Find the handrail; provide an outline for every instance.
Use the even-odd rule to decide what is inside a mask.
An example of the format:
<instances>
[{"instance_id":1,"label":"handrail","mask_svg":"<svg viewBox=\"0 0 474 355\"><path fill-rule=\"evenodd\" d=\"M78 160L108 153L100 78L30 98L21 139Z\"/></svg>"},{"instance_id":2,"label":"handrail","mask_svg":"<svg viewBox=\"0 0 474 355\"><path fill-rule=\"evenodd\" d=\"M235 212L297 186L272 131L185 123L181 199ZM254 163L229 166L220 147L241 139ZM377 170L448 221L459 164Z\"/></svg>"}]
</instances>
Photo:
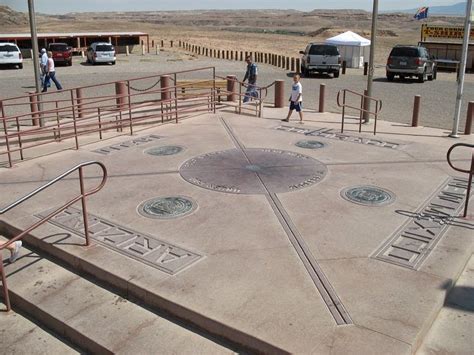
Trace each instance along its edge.
<instances>
[{"instance_id":1,"label":"handrail","mask_svg":"<svg viewBox=\"0 0 474 355\"><path fill-rule=\"evenodd\" d=\"M465 206L463 216L464 218L467 217L468 204L469 204L471 188L474 172L474 144L462 143L457 143L450 147L447 153L447 161L450 167L456 171L463 173L469 174L467 189ZM470 170L466 170L456 167L452 163L451 158L451 154L456 147L467 147L472 149L472 157Z\"/></svg>"},{"instance_id":2,"label":"handrail","mask_svg":"<svg viewBox=\"0 0 474 355\"><path fill-rule=\"evenodd\" d=\"M0 215L4 214L48 188L77 170L79 174L80 190L80 194L67 202L62 206L49 214L16 236L0 246L0 270L4 294L4 299L6 306L8 312L11 308L5 274L3 266L3 256L1 251L13 243L22 238L30 232L48 221L52 218L80 200L81 200L82 204L83 219L84 225L85 245L89 247L90 243L87 216L86 197L95 193L102 189L107 180L107 169L103 163L96 161L87 161L79 164L68 170L47 183L43 185L0 210ZM97 165L102 169L102 179L99 185L88 191L84 191L84 182L83 167Z\"/></svg>"},{"instance_id":3,"label":"handrail","mask_svg":"<svg viewBox=\"0 0 474 355\"><path fill-rule=\"evenodd\" d=\"M344 130L345 112L345 108L353 109L359 111L359 134L362 130L362 121L364 113L366 113L370 115L374 115L375 119L374 126L374 136L376 133L377 121L378 115L382 109L383 105L382 100L371 97L365 94L361 94L352 90L348 89L341 89L337 94L336 100L338 107L342 107L342 113L341 134ZM361 98L360 107L358 107L346 104L346 94L349 93L355 95ZM367 109L366 108L366 103L370 101L375 101L375 111L373 112ZM343 95L343 100L342 105L340 100L341 92Z\"/></svg>"},{"instance_id":4,"label":"handrail","mask_svg":"<svg viewBox=\"0 0 474 355\"><path fill-rule=\"evenodd\" d=\"M229 95L235 96L239 96L239 104L237 109L239 114L241 114L243 109L242 104L242 98L244 98L248 95L242 93L242 87L247 88L250 84L245 83L240 81L236 78L216 76L216 78L223 79L239 84L239 92L232 92L228 90L223 91ZM259 95L258 99L256 100L258 103L255 108L256 110L256 114L258 117L262 117L262 113L263 103L268 95L268 89L276 83L274 82L264 87L256 86L258 85L253 85L256 91L258 91ZM265 94L262 95L263 90Z\"/></svg>"}]
</instances>

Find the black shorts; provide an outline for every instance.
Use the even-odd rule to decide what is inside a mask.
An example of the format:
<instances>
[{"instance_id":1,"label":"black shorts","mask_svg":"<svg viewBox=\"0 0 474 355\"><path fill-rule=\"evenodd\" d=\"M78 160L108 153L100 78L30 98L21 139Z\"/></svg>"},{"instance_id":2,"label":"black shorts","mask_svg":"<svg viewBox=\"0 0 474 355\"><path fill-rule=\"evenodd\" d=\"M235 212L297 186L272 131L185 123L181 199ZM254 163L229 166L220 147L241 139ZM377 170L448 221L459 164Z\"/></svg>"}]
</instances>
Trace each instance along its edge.
<instances>
[{"instance_id":1,"label":"black shorts","mask_svg":"<svg viewBox=\"0 0 474 355\"><path fill-rule=\"evenodd\" d=\"M296 110L297 112L301 112L303 107L302 102L295 102L291 101L290 106L290 110Z\"/></svg>"}]
</instances>

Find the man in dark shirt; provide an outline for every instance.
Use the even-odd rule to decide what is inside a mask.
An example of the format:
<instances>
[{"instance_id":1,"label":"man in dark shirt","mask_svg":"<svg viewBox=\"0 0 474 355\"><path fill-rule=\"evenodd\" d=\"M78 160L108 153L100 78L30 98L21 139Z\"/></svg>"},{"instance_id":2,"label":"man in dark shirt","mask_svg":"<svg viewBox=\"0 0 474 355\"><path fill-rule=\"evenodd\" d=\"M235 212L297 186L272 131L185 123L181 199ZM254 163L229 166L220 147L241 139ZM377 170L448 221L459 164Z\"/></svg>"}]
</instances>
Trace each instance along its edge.
<instances>
[{"instance_id":1,"label":"man in dark shirt","mask_svg":"<svg viewBox=\"0 0 474 355\"><path fill-rule=\"evenodd\" d=\"M252 60L251 56L247 56L246 58L247 68L245 76L243 80L244 83L248 79L248 83L246 92L245 96L243 100L244 103L248 102L251 98L252 97L258 98L258 94L256 89L256 85L258 73L258 69L256 64L252 62Z\"/></svg>"}]
</instances>

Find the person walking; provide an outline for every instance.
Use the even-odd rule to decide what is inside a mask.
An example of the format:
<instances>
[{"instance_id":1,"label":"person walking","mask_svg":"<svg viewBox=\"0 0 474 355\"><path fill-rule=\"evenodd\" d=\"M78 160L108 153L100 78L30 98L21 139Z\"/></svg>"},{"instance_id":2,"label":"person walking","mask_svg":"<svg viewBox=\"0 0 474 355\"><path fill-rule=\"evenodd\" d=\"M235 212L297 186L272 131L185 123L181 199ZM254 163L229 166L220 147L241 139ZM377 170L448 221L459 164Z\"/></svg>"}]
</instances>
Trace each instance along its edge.
<instances>
[{"instance_id":1,"label":"person walking","mask_svg":"<svg viewBox=\"0 0 474 355\"><path fill-rule=\"evenodd\" d=\"M299 114L300 119L300 123L303 123L302 102L302 86L300 82L300 75L297 74L293 76L293 81L291 94L289 99L290 103L290 106L288 114L286 119L282 119L282 121L289 122L289 120L294 110L296 110Z\"/></svg>"},{"instance_id":2,"label":"person walking","mask_svg":"<svg viewBox=\"0 0 474 355\"><path fill-rule=\"evenodd\" d=\"M47 92L48 84L50 84L51 79L55 84L57 90L62 90L62 86L56 78L55 73L56 75L54 61L52 57L52 52L50 51L48 52L47 53L48 57L47 66L47 72L42 92Z\"/></svg>"},{"instance_id":3,"label":"person walking","mask_svg":"<svg viewBox=\"0 0 474 355\"><path fill-rule=\"evenodd\" d=\"M243 80L244 84L247 79L248 83L246 92L243 100L243 104L249 102L252 97L257 98L258 98L258 94L256 88L257 78L258 74L258 70L257 65L253 63L251 55L246 57L247 69Z\"/></svg>"},{"instance_id":4,"label":"person walking","mask_svg":"<svg viewBox=\"0 0 474 355\"><path fill-rule=\"evenodd\" d=\"M9 262L12 263L16 261L19 255L20 250L22 246L22 241L15 241L6 247L6 249L10 250L11 256L10 254ZM0 242L0 246L2 246L6 244L8 242Z\"/></svg>"},{"instance_id":5,"label":"person walking","mask_svg":"<svg viewBox=\"0 0 474 355\"><path fill-rule=\"evenodd\" d=\"M48 60L48 56L45 48L42 48L41 51L40 61L41 77L41 86L43 87L46 79L47 69Z\"/></svg>"}]
</instances>

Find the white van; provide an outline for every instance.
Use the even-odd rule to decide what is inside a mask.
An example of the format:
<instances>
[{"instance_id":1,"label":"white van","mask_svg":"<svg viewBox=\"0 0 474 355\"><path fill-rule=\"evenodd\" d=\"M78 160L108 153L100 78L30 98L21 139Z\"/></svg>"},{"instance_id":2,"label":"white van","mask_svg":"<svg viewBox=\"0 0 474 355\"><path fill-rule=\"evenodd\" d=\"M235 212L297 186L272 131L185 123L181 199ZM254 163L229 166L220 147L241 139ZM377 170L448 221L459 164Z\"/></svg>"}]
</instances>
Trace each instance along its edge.
<instances>
[{"instance_id":1,"label":"white van","mask_svg":"<svg viewBox=\"0 0 474 355\"><path fill-rule=\"evenodd\" d=\"M341 64L341 58L337 46L333 45L313 43L310 43L305 50L299 53L303 55L301 61L301 73L307 77L313 72L324 73L332 73L335 78L339 77Z\"/></svg>"},{"instance_id":2,"label":"white van","mask_svg":"<svg viewBox=\"0 0 474 355\"><path fill-rule=\"evenodd\" d=\"M19 69L23 69L23 58L20 50L16 44L4 42L0 42L0 65L15 65Z\"/></svg>"},{"instance_id":3,"label":"white van","mask_svg":"<svg viewBox=\"0 0 474 355\"><path fill-rule=\"evenodd\" d=\"M87 50L87 62L92 64L101 63L110 63L114 66L116 62L116 58L115 49L113 45L109 43L105 42L96 42L91 44L91 45Z\"/></svg>"}]
</instances>

